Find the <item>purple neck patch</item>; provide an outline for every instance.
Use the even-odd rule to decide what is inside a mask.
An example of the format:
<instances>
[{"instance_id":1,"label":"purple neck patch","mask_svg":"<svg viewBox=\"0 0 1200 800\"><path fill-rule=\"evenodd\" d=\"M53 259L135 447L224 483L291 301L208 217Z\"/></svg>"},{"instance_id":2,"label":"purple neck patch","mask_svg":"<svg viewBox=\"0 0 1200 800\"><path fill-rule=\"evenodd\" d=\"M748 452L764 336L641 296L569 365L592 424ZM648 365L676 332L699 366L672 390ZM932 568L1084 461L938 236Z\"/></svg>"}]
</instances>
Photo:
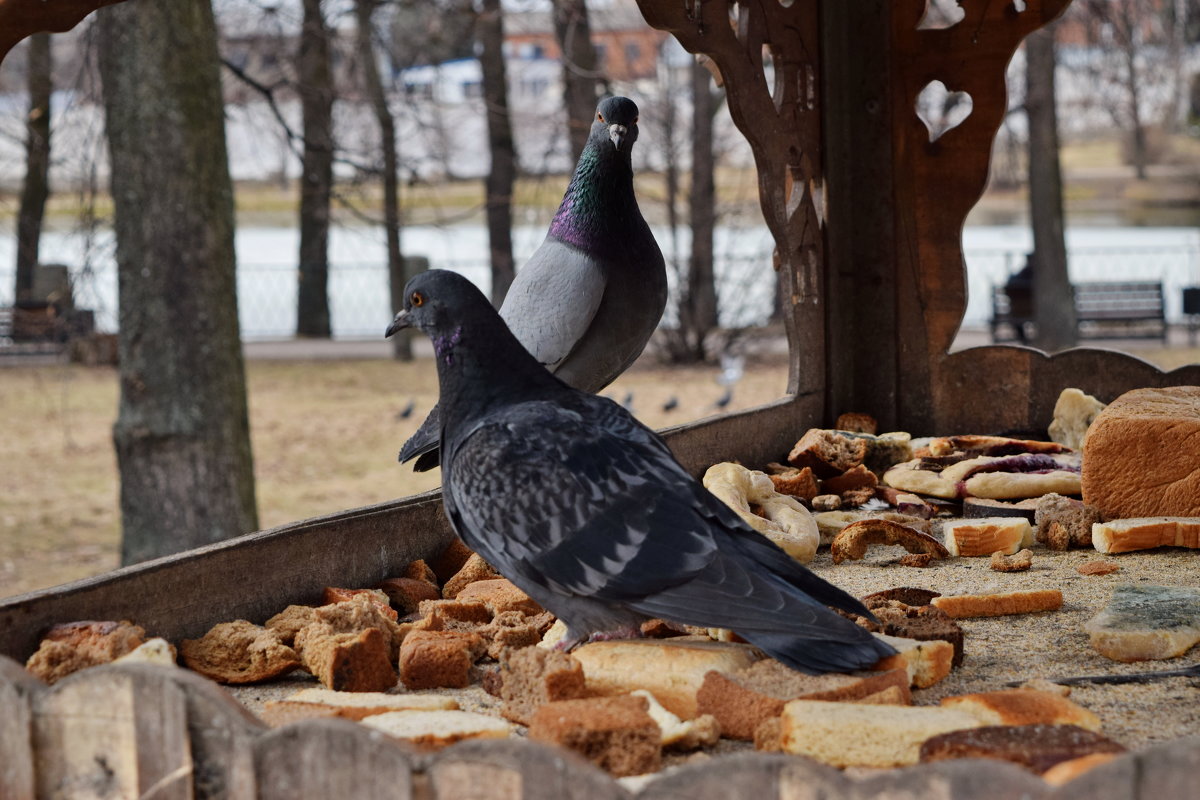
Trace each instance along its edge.
<instances>
[{"instance_id":1,"label":"purple neck patch","mask_svg":"<svg viewBox=\"0 0 1200 800\"><path fill-rule=\"evenodd\" d=\"M436 356L442 359L447 366L453 364L453 351L454 347L460 341L463 328L459 325L451 335L447 336L439 336L433 337L432 342Z\"/></svg>"}]
</instances>

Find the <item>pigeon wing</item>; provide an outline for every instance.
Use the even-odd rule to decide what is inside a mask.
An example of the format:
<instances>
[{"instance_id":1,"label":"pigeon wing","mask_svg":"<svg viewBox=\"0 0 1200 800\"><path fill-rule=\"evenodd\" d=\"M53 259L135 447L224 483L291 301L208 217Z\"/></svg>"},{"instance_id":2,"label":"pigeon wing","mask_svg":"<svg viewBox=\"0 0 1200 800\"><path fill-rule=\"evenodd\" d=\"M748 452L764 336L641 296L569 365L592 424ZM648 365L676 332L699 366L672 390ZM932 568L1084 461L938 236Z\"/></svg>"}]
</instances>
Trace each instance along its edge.
<instances>
[{"instance_id":1,"label":"pigeon wing","mask_svg":"<svg viewBox=\"0 0 1200 800\"><path fill-rule=\"evenodd\" d=\"M517 275L506 295L499 313L519 341L535 358L553 373L583 338L594 318L605 293L607 282L605 271L594 258L574 247L552 238L547 238Z\"/></svg>"},{"instance_id":2,"label":"pigeon wing","mask_svg":"<svg viewBox=\"0 0 1200 800\"><path fill-rule=\"evenodd\" d=\"M857 601L812 574L750 528L682 469L659 438L605 399L573 393L569 403L538 402L518 405L474 429L456 448L445 488L448 512L465 541L516 582L531 582L565 595L579 596L689 623L745 630L765 630L821 640L861 639L865 632L822 606L821 601L861 609Z\"/></svg>"}]
</instances>

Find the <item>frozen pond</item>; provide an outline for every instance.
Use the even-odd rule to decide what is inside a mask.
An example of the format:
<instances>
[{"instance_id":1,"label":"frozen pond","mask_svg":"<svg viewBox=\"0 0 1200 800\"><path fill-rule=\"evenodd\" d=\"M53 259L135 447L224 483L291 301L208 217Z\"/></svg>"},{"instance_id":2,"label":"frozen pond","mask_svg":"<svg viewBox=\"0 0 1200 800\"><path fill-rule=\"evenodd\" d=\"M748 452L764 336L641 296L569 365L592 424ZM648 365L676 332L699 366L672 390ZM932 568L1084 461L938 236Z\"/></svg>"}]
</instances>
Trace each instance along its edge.
<instances>
[{"instance_id":1,"label":"frozen pond","mask_svg":"<svg viewBox=\"0 0 1200 800\"><path fill-rule=\"evenodd\" d=\"M1111 227L1072 227L1066 231L1072 281L1134 280L1163 281L1169 322L1181 322L1181 288L1200 284L1200 228ZM288 338L295 328L297 229L248 227L237 232L239 311L245 339ZM381 230L362 227L337 227L331 233L329 294L335 338L376 338L391 318ZM775 288L770 256L773 243L766 228L719 228L716 243L718 288L723 325L738 326L759 324L769 316ZM111 331L116 329L116 274L111 230L90 237L73 232L49 232L43 238L42 261L71 264L79 306L96 309L98 328ZM1032 248L1031 230L1022 226L967 227L962 239L968 267L969 299L964 326L984 326L990 315L990 289L1024 264L1025 254ZM482 225L406 227L402 246L406 255L427 256L432 266L460 271L487 291L489 287L486 231ZM0 237L0 306L12 303L14 240L8 233ZM541 242L545 230L544 223L514 229L517 264L521 264ZM665 227L654 231L670 261L670 242ZM684 260L688 249L688 231L681 230L677 242Z\"/></svg>"}]
</instances>

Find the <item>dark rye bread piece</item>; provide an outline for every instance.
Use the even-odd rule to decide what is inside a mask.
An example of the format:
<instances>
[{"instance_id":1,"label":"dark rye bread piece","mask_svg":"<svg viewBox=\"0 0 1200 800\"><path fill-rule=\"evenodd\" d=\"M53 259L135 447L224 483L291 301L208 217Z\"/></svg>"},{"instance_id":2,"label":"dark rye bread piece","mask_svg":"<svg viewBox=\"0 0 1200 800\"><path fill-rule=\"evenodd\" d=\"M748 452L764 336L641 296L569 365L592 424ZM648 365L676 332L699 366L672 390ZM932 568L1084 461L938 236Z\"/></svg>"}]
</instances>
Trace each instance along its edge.
<instances>
[{"instance_id":1,"label":"dark rye bread piece","mask_svg":"<svg viewBox=\"0 0 1200 800\"><path fill-rule=\"evenodd\" d=\"M708 671L696 696L698 715L710 714L718 720L722 737L752 741L756 730L764 721L780 715L786 702L797 699L853 702L892 688L896 689L903 704L911 702L907 670L899 669L851 674L829 674L810 676L790 669L776 661L767 659L731 673Z\"/></svg>"},{"instance_id":2,"label":"dark rye bread piece","mask_svg":"<svg viewBox=\"0 0 1200 800\"><path fill-rule=\"evenodd\" d=\"M1082 502L1052 492L1039 498L1036 504L1035 520L1037 527L1036 539L1052 550L1065 551L1071 546L1092 547L1092 525L1101 521L1099 510Z\"/></svg>"},{"instance_id":3,"label":"dark rye bread piece","mask_svg":"<svg viewBox=\"0 0 1200 800\"><path fill-rule=\"evenodd\" d=\"M954 650L952 666L961 666L964 656L964 631L948 614L932 605L912 606L896 601L876 601L867 605L879 623L873 624L865 618L857 618L857 622L869 630L887 635L923 641L943 640L950 643Z\"/></svg>"},{"instance_id":4,"label":"dark rye bread piece","mask_svg":"<svg viewBox=\"0 0 1200 800\"><path fill-rule=\"evenodd\" d=\"M536 647L530 647L505 653L499 671L499 696L505 701L500 713L510 720L528 726L539 707L551 702L581 698L587 695L583 668L579 661L567 653Z\"/></svg>"},{"instance_id":5,"label":"dark rye bread piece","mask_svg":"<svg viewBox=\"0 0 1200 800\"><path fill-rule=\"evenodd\" d=\"M958 758L993 758L1015 763L1040 775L1059 763L1095 753L1123 753L1127 748L1102 735L1074 725L1024 725L1020 726L989 726L952 731L931 737L922 744L920 750L920 762L927 762Z\"/></svg>"},{"instance_id":6,"label":"dark rye bread piece","mask_svg":"<svg viewBox=\"0 0 1200 800\"><path fill-rule=\"evenodd\" d=\"M661 729L647 711L648 701L642 697L623 695L558 701L541 706L534 715L529 725L528 736L531 740L555 744L573 750L616 777L656 772L661 766Z\"/></svg>"},{"instance_id":7,"label":"dark rye bread piece","mask_svg":"<svg viewBox=\"0 0 1200 800\"><path fill-rule=\"evenodd\" d=\"M814 428L806 432L793 448L788 457L788 463L800 468L809 467L818 478L831 478L841 474L864 462L867 451L867 443L865 439L843 435L833 431Z\"/></svg>"},{"instance_id":8,"label":"dark rye bread piece","mask_svg":"<svg viewBox=\"0 0 1200 800\"><path fill-rule=\"evenodd\" d=\"M933 598L941 596L941 593L931 590L915 587L896 587L880 591L863 596L861 600L868 609L887 604L891 600L911 606L922 606L930 604Z\"/></svg>"},{"instance_id":9,"label":"dark rye bread piece","mask_svg":"<svg viewBox=\"0 0 1200 800\"><path fill-rule=\"evenodd\" d=\"M981 498L969 497L963 499L962 509L964 517L972 519L994 517L1021 517L1027 519L1032 525L1035 521L1035 513L1040 498L1029 498L1018 501L1010 501Z\"/></svg>"}]
</instances>

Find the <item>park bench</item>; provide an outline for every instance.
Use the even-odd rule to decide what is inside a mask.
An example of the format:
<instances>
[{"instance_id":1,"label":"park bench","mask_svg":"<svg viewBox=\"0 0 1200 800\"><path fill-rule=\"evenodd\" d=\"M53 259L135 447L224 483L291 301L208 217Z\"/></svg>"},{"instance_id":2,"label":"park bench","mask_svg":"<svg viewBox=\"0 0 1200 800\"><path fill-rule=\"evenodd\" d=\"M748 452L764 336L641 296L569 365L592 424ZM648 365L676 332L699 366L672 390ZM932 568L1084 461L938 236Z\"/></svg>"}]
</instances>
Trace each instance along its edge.
<instances>
[{"instance_id":1,"label":"park bench","mask_svg":"<svg viewBox=\"0 0 1200 800\"><path fill-rule=\"evenodd\" d=\"M1167 339L1167 326L1165 316L1163 287L1161 282L1084 282L1073 285L1078 334L1080 338L1114 338L1145 337ZM1034 322L1031 298L1011 295L1004 285L993 286L990 327L993 341L1015 340L1024 341L1024 325Z\"/></svg>"}]
</instances>

